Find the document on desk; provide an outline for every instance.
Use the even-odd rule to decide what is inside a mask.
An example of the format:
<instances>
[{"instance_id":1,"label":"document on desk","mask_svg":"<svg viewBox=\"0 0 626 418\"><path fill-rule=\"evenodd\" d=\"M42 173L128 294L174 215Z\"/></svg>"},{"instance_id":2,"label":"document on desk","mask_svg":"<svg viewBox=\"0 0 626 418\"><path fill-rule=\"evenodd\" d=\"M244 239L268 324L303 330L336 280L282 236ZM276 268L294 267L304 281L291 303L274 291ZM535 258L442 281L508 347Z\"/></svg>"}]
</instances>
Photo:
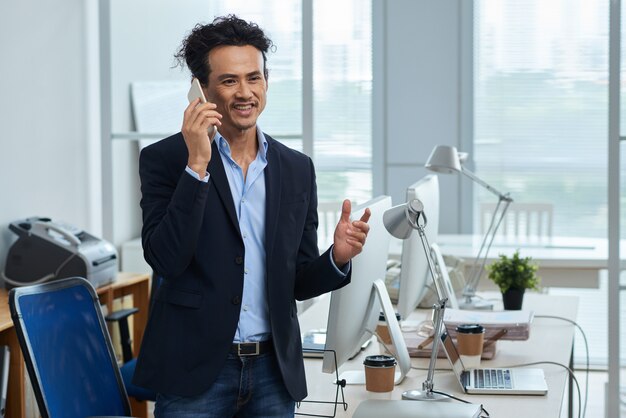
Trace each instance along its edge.
<instances>
[{"instance_id":1,"label":"document on desk","mask_svg":"<svg viewBox=\"0 0 626 418\"><path fill-rule=\"evenodd\" d=\"M507 331L498 339L509 340L527 340L529 336L530 326L534 316L534 312L529 310L509 311L478 311L455 309L445 309L444 321L450 335L456 337L456 326L461 324L476 323L485 327L485 339L491 338L505 330Z\"/></svg>"}]
</instances>

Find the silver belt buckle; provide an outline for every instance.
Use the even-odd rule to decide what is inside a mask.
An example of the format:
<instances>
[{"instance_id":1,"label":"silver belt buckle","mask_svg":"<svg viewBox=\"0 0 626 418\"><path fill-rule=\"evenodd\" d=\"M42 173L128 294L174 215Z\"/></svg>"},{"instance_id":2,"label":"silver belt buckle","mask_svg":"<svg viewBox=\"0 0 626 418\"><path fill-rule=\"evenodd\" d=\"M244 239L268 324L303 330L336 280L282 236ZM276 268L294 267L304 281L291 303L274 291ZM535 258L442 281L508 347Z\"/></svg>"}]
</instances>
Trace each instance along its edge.
<instances>
[{"instance_id":1,"label":"silver belt buckle","mask_svg":"<svg viewBox=\"0 0 626 418\"><path fill-rule=\"evenodd\" d=\"M259 349L260 351L259 342L252 342L250 343L240 343L238 346L238 355L241 356L252 356L259 355ZM243 345L249 346L250 344L254 344L255 350L254 352L250 353L242 353L241 349Z\"/></svg>"}]
</instances>

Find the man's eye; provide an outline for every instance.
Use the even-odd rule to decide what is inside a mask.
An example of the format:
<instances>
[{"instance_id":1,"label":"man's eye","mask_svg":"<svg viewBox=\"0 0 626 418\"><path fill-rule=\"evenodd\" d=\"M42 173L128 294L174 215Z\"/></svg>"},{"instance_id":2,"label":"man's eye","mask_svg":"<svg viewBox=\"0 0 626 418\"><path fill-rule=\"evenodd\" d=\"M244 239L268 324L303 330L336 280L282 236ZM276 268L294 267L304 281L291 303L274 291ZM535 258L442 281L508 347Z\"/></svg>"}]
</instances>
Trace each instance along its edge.
<instances>
[{"instance_id":1,"label":"man's eye","mask_svg":"<svg viewBox=\"0 0 626 418\"><path fill-rule=\"evenodd\" d=\"M231 85L235 83L235 81L231 79L227 79L222 82L227 85Z\"/></svg>"},{"instance_id":2,"label":"man's eye","mask_svg":"<svg viewBox=\"0 0 626 418\"><path fill-rule=\"evenodd\" d=\"M250 81L259 81L261 78L261 76L257 76L259 75L250 77Z\"/></svg>"}]
</instances>

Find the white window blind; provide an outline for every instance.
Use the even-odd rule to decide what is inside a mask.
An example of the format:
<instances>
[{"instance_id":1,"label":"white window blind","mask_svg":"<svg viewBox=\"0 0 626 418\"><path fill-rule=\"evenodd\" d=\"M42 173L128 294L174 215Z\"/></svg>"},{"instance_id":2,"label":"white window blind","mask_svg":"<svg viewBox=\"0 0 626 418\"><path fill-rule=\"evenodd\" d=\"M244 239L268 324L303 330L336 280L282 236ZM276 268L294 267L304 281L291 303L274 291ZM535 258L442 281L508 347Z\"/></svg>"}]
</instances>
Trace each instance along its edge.
<instances>
[{"instance_id":1,"label":"white window blind","mask_svg":"<svg viewBox=\"0 0 626 418\"><path fill-rule=\"evenodd\" d=\"M297 0L286 2L278 0L253 1L245 0L220 0L210 2L210 18L206 21L211 22L214 17L234 14L247 21L251 21L259 25L276 46L275 50L267 53L269 76L268 83L269 87L267 105L259 120L259 124L263 130L276 139L297 150L302 150L302 0Z\"/></svg>"},{"instance_id":2,"label":"white window blind","mask_svg":"<svg viewBox=\"0 0 626 418\"><path fill-rule=\"evenodd\" d=\"M313 4L313 55L314 69L313 73L314 117L314 153L318 176L318 192L321 200L335 200L347 198L361 203L372 196L372 65L371 0L315 0Z\"/></svg>"},{"instance_id":3,"label":"white window blind","mask_svg":"<svg viewBox=\"0 0 626 418\"><path fill-rule=\"evenodd\" d=\"M517 202L550 203L554 205L554 235L605 237L607 232L608 27L608 0L476 0L474 4L474 159L476 173L499 190L508 191ZM474 229L479 230L478 203L492 202L497 198L481 188L476 188Z\"/></svg>"}]
</instances>

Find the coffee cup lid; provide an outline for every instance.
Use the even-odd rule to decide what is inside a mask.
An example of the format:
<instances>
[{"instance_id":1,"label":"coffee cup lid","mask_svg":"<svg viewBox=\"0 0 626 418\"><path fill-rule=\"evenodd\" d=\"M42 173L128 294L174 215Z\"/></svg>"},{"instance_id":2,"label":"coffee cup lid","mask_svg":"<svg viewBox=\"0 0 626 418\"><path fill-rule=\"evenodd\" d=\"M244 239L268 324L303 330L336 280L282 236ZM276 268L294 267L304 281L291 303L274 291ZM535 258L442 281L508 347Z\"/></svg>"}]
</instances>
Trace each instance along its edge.
<instances>
[{"instance_id":1,"label":"coffee cup lid","mask_svg":"<svg viewBox=\"0 0 626 418\"><path fill-rule=\"evenodd\" d=\"M393 356L383 355L372 355L366 357L363 363L365 366L374 367L390 367L395 365L396 361Z\"/></svg>"},{"instance_id":2,"label":"coffee cup lid","mask_svg":"<svg viewBox=\"0 0 626 418\"><path fill-rule=\"evenodd\" d=\"M484 328L482 325L476 324L461 324L456 327L456 331L459 333L474 334L484 333Z\"/></svg>"}]
</instances>

